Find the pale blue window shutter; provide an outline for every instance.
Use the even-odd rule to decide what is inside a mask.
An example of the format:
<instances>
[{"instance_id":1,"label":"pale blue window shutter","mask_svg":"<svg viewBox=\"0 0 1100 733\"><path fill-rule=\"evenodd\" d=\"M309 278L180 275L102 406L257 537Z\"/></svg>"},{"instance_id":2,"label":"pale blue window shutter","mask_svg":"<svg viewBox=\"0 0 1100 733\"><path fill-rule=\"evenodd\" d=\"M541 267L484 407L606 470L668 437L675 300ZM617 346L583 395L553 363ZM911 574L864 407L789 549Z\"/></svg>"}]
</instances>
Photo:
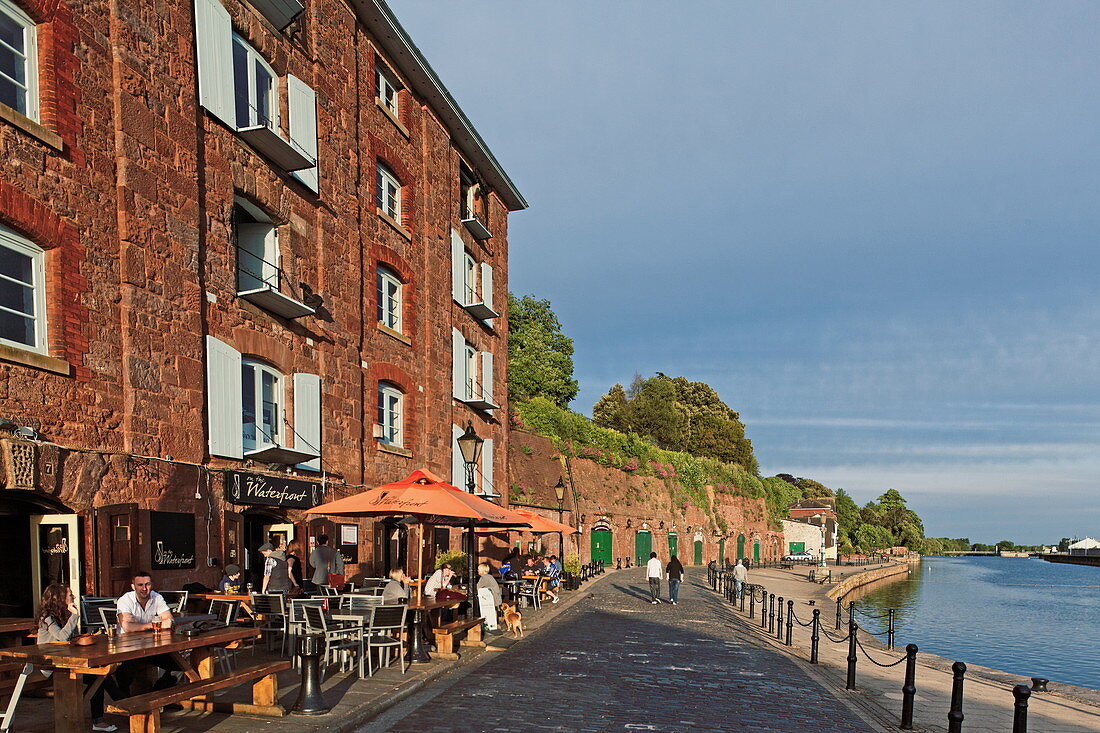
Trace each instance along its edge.
<instances>
[{"instance_id":1,"label":"pale blue window shutter","mask_svg":"<svg viewBox=\"0 0 1100 733\"><path fill-rule=\"evenodd\" d=\"M481 395L483 400L495 404L496 403L493 397L493 354L490 352L481 352Z\"/></svg>"},{"instance_id":2,"label":"pale blue window shutter","mask_svg":"<svg viewBox=\"0 0 1100 733\"><path fill-rule=\"evenodd\" d=\"M207 392L209 452L213 455L240 459L243 455L242 399L241 394L242 366L240 353L227 344L209 335L206 337L207 353Z\"/></svg>"},{"instance_id":3,"label":"pale blue window shutter","mask_svg":"<svg viewBox=\"0 0 1100 733\"><path fill-rule=\"evenodd\" d=\"M494 311L493 304L493 269L491 265L487 263L481 263L481 275L482 303L490 309Z\"/></svg>"},{"instance_id":4,"label":"pale blue window shutter","mask_svg":"<svg viewBox=\"0 0 1100 733\"><path fill-rule=\"evenodd\" d=\"M464 269L465 265L465 246L459 234L452 228L451 233L452 265L452 287L453 299L461 305L466 306Z\"/></svg>"},{"instance_id":5,"label":"pale blue window shutter","mask_svg":"<svg viewBox=\"0 0 1100 733\"><path fill-rule=\"evenodd\" d=\"M457 425L452 425L452 483L457 487L466 491L465 466L459 445L458 439L465 431Z\"/></svg>"},{"instance_id":6,"label":"pale blue window shutter","mask_svg":"<svg viewBox=\"0 0 1100 733\"><path fill-rule=\"evenodd\" d=\"M318 162L316 92L303 81L292 75L287 75L290 142L302 153L313 160ZM311 168L296 171L292 174L311 190L315 192L319 190L318 168L316 164Z\"/></svg>"},{"instance_id":7,"label":"pale blue window shutter","mask_svg":"<svg viewBox=\"0 0 1100 733\"><path fill-rule=\"evenodd\" d=\"M295 449L310 452L320 456L322 435L321 406L322 395L320 375L297 372L294 376L294 417ZM321 461L319 457L298 465L299 468L316 471L321 471Z\"/></svg>"},{"instance_id":8,"label":"pale blue window shutter","mask_svg":"<svg viewBox=\"0 0 1100 733\"><path fill-rule=\"evenodd\" d=\"M456 399L463 400L467 399L466 386L466 353L465 349L466 343L462 333L457 329L452 328L452 369L453 395Z\"/></svg>"},{"instance_id":9,"label":"pale blue window shutter","mask_svg":"<svg viewBox=\"0 0 1100 733\"><path fill-rule=\"evenodd\" d=\"M200 105L231 128L236 129L234 106L234 90L232 48L232 29L230 15L218 0L195 0L195 25L197 56L197 71Z\"/></svg>"},{"instance_id":10,"label":"pale blue window shutter","mask_svg":"<svg viewBox=\"0 0 1100 733\"><path fill-rule=\"evenodd\" d=\"M482 472L481 493L488 495L495 495L499 493L495 489L493 474L494 452L494 441L491 439L485 439L482 448Z\"/></svg>"}]
</instances>

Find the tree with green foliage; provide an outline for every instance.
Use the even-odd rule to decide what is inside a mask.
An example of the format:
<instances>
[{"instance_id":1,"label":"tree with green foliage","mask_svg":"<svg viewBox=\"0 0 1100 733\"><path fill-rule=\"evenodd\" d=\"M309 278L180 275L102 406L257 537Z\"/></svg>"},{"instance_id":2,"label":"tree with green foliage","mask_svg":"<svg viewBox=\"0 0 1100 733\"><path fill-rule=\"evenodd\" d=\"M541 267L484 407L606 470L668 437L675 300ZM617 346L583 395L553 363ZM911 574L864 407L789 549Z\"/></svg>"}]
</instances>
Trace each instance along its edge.
<instances>
[{"instance_id":1,"label":"tree with green foliage","mask_svg":"<svg viewBox=\"0 0 1100 733\"><path fill-rule=\"evenodd\" d=\"M608 392L599 399L593 408L593 421L596 425L624 433L636 432L630 422L628 405L625 390L621 384L615 384Z\"/></svg>"},{"instance_id":2,"label":"tree with green foliage","mask_svg":"<svg viewBox=\"0 0 1100 733\"><path fill-rule=\"evenodd\" d=\"M562 327L548 300L525 296L517 298L509 292L508 382L510 399L525 400L537 396L545 397L561 407L566 407L576 396L580 385L573 376L573 340L562 333Z\"/></svg>"}]
</instances>

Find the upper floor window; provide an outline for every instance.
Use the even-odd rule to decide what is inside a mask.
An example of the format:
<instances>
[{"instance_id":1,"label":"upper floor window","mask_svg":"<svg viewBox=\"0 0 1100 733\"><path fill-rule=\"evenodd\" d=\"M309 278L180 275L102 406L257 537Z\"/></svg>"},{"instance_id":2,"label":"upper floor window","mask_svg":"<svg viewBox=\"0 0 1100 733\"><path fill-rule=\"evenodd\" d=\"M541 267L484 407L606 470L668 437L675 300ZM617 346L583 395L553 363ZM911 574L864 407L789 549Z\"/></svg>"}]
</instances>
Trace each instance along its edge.
<instances>
[{"instance_id":1,"label":"upper floor window","mask_svg":"<svg viewBox=\"0 0 1100 733\"><path fill-rule=\"evenodd\" d=\"M460 302L464 305L480 302L477 294L478 280L478 265L476 261L469 251L464 250L463 257L463 267L462 271L463 279L463 288L464 300Z\"/></svg>"},{"instance_id":2,"label":"upper floor window","mask_svg":"<svg viewBox=\"0 0 1100 733\"><path fill-rule=\"evenodd\" d=\"M277 229L262 211L242 199L237 199L234 209L234 220L237 249L237 280L239 292L250 291L259 288L279 290L280 280L279 255Z\"/></svg>"},{"instance_id":3,"label":"upper floor window","mask_svg":"<svg viewBox=\"0 0 1100 733\"><path fill-rule=\"evenodd\" d=\"M380 162L377 167L377 206L384 214L396 222L400 224L402 203L401 198L401 185L394 173Z\"/></svg>"},{"instance_id":4,"label":"upper floor window","mask_svg":"<svg viewBox=\"0 0 1100 733\"><path fill-rule=\"evenodd\" d=\"M480 385L478 381L478 352L473 344L467 343L465 347L464 382L465 396L466 401L472 400L479 396L480 390Z\"/></svg>"},{"instance_id":5,"label":"upper floor window","mask_svg":"<svg viewBox=\"0 0 1100 733\"><path fill-rule=\"evenodd\" d=\"M271 367L256 360L242 359L242 391L243 447L246 452L260 447L279 444L280 420L282 413L282 375Z\"/></svg>"},{"instance_id":6,"label":"upper floor window","mask_svg":"<svg viewBox=\"0 0 1100 733\"><path fill-rule=\"evenodd\" d=\"M36 27L30 17L8 0L0 0L0 102L31 119L38 122Z\"/></svg>"},{"instance_id":7,"label":"upper floor window","mask_svg":"<svg viewBox=\"0 0 1100 733\"><path fill-rule=\"evenodd\" d=\"M388 382L380 382L378 389L378 423L381 428L379 442L398 447L403 446L404 439L403 434L403 402L404 394L394 385Z\"/></svg>"},{"instance_id":8,"label":"upper floor window","mask_svg":"<svg viewBox=\"0 0 1100 733\"><path fill-rule=\"evenodd\" d=\"M44 253L42 249L23 237L0 225L0 342L44 354L47 350L45 312Z\"/></svg>"},{"instance_id":9,"label":"upper floor window","mask_svg":"<svg viewBox=\"0 0 1100 733\"><path fill-rule=\"evenodd\" d=\"M261 126L278 129L278 100L276 83L277 75L252 46L239 36L233 35L233 65L236 123L238 128Z\"/></svg>"},{"instance_id":10,"label":"upper floor window","mask_svg":"<svg viewBox=\"0 0 1100 733\"><path fill-rule=\"evenodd\" d=\"M396 118L399 112L398 92L400 87L390 71L379 62L376 65L376 76L377 98L379 103Z\"/></svg>"},{"instance_id":11,"label":"upper floor window","mask_svg":"<svg viewBox=\"0 0 1100 733\"><path fill-rule=\"evenodd\" d=\"M394 272L384 267L379 267L377 275L378 285L378 319L379 323L397 332L402 332L402 306L403 284Z\"/></svg>"}]
</instances>

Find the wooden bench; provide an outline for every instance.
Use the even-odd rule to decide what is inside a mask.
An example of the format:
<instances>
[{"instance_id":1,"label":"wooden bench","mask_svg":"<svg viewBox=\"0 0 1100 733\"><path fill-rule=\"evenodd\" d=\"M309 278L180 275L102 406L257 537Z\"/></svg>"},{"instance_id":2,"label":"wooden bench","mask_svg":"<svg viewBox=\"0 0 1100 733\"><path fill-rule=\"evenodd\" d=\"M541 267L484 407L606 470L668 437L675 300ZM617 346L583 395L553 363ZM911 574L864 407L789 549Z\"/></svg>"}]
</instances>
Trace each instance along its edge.
<instances>
[{"instance_id":1,"label":"wooden bench","mask_svg":"<svg viewBox=\"0 0 1100 733\"><path fill-rule=\"evenodd\" d=\"M482 637L482 628L483 618L474 618L466 620L460 620L434 628L434 632L438 654L444 658L457 658L454 644L456 637L464 632L468 632L465 640L461 641L461 645L474 646L485 646Z\"/></svg>"},{"instance_id":2,"label":"wooden bench","mask_svg":"<svg viewBox=\"0 0 1100 733\"><path fill-rule=\"evenodd\" d=\"M164 690L159 690L113 702L107 707L108 712L130 715L130 733L158 733L160 729L160 715L162 707L175 703L193 709L232 713L249 713L257 715L281 716L286 712L278 704L278 673L290 669L291 661L285 660L245 668L229 673L192 681ZM253 704L209 701L204 697L210 693L235 686L253 680Z\"/></svg>"}]
</instances>

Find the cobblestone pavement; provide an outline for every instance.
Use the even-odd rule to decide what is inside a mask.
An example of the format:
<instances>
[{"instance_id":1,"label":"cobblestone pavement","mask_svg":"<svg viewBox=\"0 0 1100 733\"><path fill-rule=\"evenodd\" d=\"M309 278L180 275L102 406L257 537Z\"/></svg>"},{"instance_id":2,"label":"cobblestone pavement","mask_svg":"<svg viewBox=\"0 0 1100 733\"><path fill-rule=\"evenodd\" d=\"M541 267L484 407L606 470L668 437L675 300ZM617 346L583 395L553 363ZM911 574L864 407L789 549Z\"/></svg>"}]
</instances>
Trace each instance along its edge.
<instances>
[{"instance_id":1,"label":"cobblestone pavement","mask_svg":"<svg viewBox=\"0 0 1100 733\"><path fill-rule=\"evenodd\" d=\"M621 573L592 589L592 596L581 601L542 631L467 673L443 680L361 728L361 733L392 730L425 733L462 730L498 732L544 730L593 731L643 730L649 731L710 730L792 731L807 730L852 733L874 730L785 656L754 644L735 631L717 595L702 586L706 576L700 571L682 588L679 605L650 605L642 570Z\"/></svg>"}]
</instances>

